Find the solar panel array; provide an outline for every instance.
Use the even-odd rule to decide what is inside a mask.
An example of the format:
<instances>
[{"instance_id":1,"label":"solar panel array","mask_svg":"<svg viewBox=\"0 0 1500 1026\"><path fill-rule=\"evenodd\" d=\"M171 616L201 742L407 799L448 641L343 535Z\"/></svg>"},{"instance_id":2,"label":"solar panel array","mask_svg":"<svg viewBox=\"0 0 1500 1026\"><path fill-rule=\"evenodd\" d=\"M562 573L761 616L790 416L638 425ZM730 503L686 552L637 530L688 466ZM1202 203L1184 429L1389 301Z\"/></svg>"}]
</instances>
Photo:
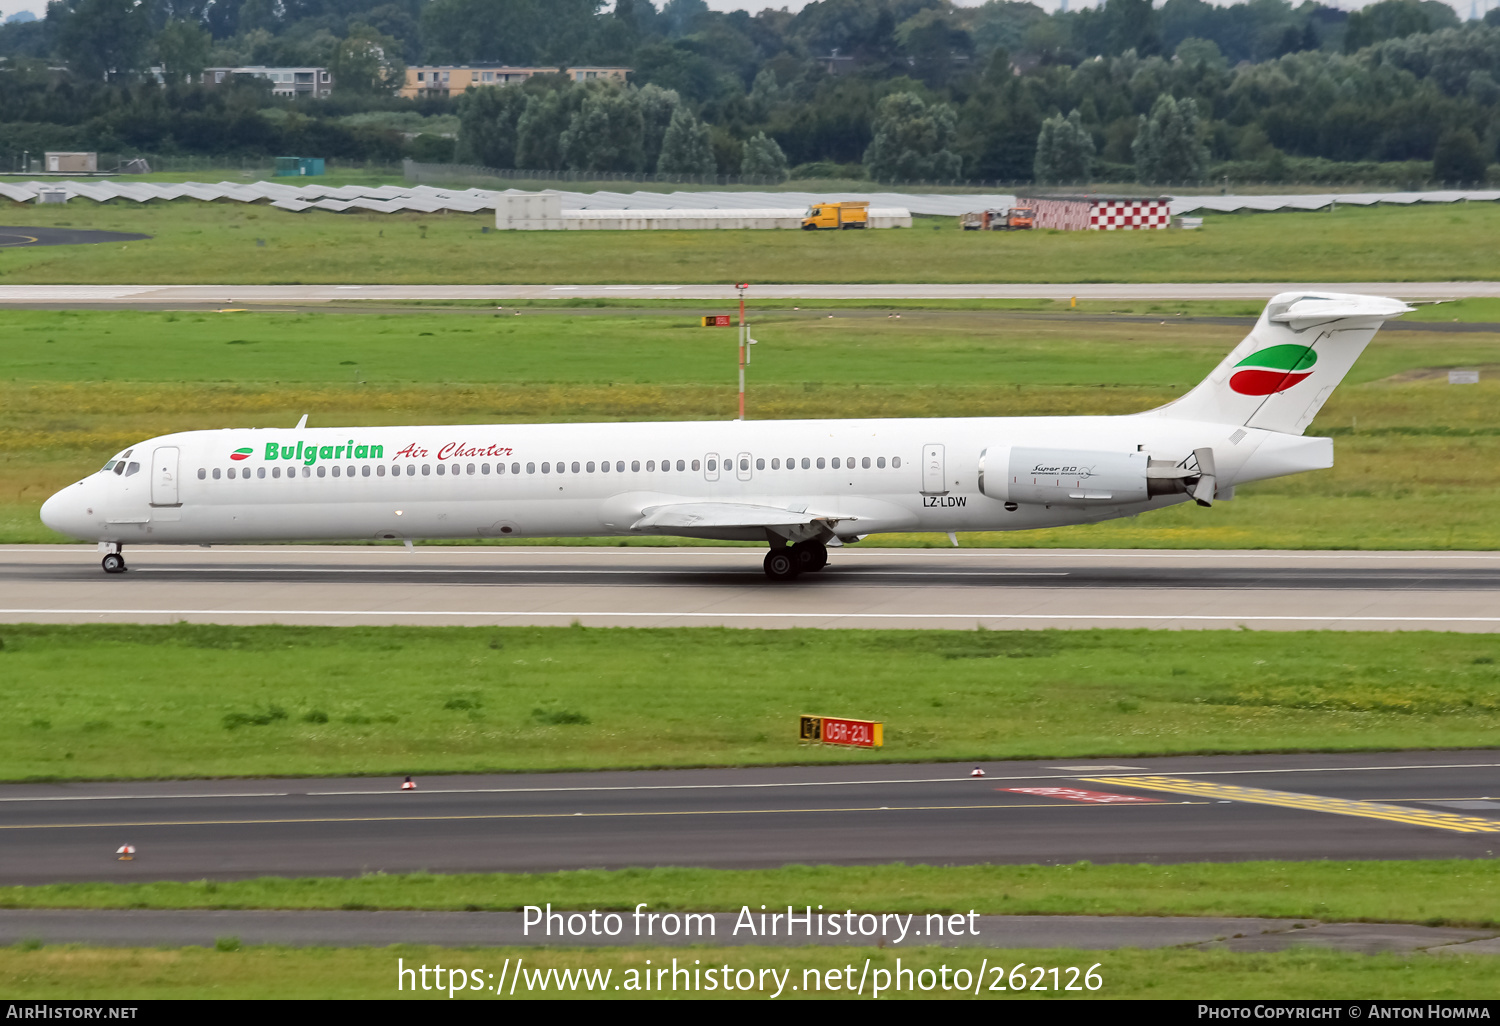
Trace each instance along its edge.
<instances>
[{"instance_id":1,"label":"solar panel array","mask_svg":"<svg viewBox=\"0 0 1500 1026\"><path fill-rule=\"evenodd\" d=\"M452 211L469 213L494 209L499 191L474 188L459 190L420 185L355 186L289 185L273 182L166 183L105 180L0 182L0 195L17 202L33 202L43 190L98 201L124 199L142 203L161 200L268 202L272 207L297 212L314 209L333 211L364 210L383 213ZM560 192L563 211L680 210L759 210L804 207L814 202L867 201L874 207L904 208L914 214L957 216L972 210L1009 208L1017 202L1014 194L911 194L891 192L751 192L747 191L607 192ZM1332 193L1289 195L1221 195L1173 197L1170 213L1300 210L1326 209L1330 204L1351 205L1445 203L1468 201L1500 202L1500 190Z\"/></svg>"}]
</instances>

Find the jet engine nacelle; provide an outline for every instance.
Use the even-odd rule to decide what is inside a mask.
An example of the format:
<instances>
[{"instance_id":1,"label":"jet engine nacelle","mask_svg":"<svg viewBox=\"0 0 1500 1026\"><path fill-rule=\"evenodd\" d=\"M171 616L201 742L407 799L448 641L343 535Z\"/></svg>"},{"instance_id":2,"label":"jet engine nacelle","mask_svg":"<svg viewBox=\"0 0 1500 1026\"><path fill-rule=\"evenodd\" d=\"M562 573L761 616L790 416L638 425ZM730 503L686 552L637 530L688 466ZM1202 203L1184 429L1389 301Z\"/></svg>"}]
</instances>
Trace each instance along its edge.
<instances>
[{"instance_id":1,"label":"jet engine nacelle","mask_svg":"<svg viewBox=\"0 0 1500 1026\"><path fill-rule=\"evenodd\" d=\"M1198 449L1180 463L1151 458L1146 453L998 446L982 452L979 462L979 488L984 495L1007 502L1052 505L1141 502L1155 496L1186 492L1202 505L1211 505L1216 487L1212 449Z\"/></svg>"}]
</instances>

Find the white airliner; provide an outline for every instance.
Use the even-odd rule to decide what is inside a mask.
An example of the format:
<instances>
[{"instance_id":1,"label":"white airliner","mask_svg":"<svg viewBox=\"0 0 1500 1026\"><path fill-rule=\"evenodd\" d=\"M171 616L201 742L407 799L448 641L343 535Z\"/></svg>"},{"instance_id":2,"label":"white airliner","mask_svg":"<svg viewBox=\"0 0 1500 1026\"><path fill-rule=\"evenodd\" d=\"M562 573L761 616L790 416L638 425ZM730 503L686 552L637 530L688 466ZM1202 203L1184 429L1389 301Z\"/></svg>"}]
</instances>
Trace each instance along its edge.
<instances>
[{"instance_id":1,"label":"white airliner","mask_svg":"<svg viewBox=\"0 0 1500 1026\"><path fill-rule=\"evenodd\" d=\"M665 535L769 542L764 571L785 580L826 565L827 549L875 533L1021 530L1110 520L1193 500L1203 506L1231 497L1237 484L1332 466L1332 439L1301 435L1384 321L1412 309L1396 299L1327 293L1283 293L1273 298L1248 336L1199 386L1166 406L1133 415L1101 416L307 428L210 430L169 434L136 444L44 503L40 517L54 531L100 544L106 573L124 571L123 546L135 543L202 545L258 541Z\"/></svg>"}]
</instances>

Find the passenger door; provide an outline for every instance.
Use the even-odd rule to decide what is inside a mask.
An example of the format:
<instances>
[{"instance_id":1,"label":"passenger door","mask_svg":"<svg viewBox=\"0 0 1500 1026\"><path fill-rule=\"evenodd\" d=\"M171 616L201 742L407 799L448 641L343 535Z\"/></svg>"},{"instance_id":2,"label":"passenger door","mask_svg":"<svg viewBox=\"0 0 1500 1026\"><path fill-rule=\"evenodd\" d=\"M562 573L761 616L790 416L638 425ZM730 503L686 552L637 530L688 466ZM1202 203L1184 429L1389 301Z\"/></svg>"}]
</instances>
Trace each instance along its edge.
<instances>
[{"instance_id":1,"label":"passenger door","mask_svg":"<svg viewBox=\"0 0 1500 1026\"><path fill-rule=\"evenodd\" d=\"M923 447L922 468L922 493L929 495L947 495L944 448L941 444L929 443Z\"/></svg>"},{"instance_id":2,"label":"passenger door","mask_svg":"<svg viewBox=\"0 0 1500 1026\"><path fill-rule=\"evenodd\" d=\"M179 449L175 447L157 447L153 453L151 468L151 505L173 507L181 505L178 488Z\"/></svg>"}]
</instances>

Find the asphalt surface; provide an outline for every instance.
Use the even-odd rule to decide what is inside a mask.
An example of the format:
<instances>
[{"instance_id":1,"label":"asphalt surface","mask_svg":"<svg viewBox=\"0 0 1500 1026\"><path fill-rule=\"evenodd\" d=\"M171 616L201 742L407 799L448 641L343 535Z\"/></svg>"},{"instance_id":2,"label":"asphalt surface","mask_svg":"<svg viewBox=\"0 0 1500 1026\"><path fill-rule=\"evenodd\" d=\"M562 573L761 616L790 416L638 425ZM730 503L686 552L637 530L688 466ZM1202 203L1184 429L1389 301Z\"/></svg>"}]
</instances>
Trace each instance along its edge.
<instances>
[{"instance_id":1,"label":"asphalt surface","mask_svg":"<svg viewBox=\"0 0 1500 1026\"><path fill-rule=\"evenodd\" d=\"M641 945L825 946L1060 948L1087 950L1182 947L1253 952L1277 951L1300 945L1366 953L1500 954L1500 931L1396 924L1328 923L1306 920L1211 917L998 916L964 917L962 933L938 932L921 913L903 923L886 920L876 923L857 913L855 923L873 932L855 937L820 935L798 923L790 936L780 923L775 937L747 930L736 913L717 913L689 937L636 926L627 911L614 937L573 920L580 933L567 933L567 917L549 933L519 912L210 910L43 910L7 910L0 918L0 946L35 940L48 944L76 943L103 946L213 946L219 938L234 937L249 945L332 946L423 944L450 946L615 947Z\"/></svg>"},{"instance_id":2,"label":"asphalt surface","mask_svg":"<svg viewBox=\"0 0 1500 1026\"><path fill-rule=\"evenodd\" d=\"M55 246L137 241L153 238L145 234L95 230L86 230L62 228L0 226L0 248L12 248L36 246Z\"/></svg>"},{"instance_id":3,"label":"asphalt surface","mask_svg":"<svg viewBox=\"0 0 1500 1026\"><path fill-rule=\"evenodd\" d=\"M379 301L646 298L728 301L738 298L733 284L548 285L0 285L0 304L138 305L185 304L300 304L357 300ZM1500 296L1500 281L1479 282L1207 283L949 284L892 283L888 284L755 284L748 294L750 299L975 299L1204 300L1266 300L1279 292L1302 290L1373 294L1411 300L1439 300Z\"/></svg>"},{"instance_id":4,"label":"asphalt surface","mask_svg":"<svg viewBox=\"0 0 1500 1026\"><path fill-rule=\"evenodd\" d=\"M404 792L396 778L199 781L7 785L0 788L0 884L353 875L376 872L508 872L642 866L763 867L793 864L1161 863L1238 860L1492 858L1500 847L1500 751L1263 755L989 763L982 778L957 764L869 765L853 752L844 766L502 775L431 778ZM137 849L133 861L119 861L115 852L127 843Z\"/></svg>"},{"instance_id":5,"label":"asphalt surface","mask_svg":"<svg viewBox=\"0 0 1500 1026\"><path fill-rule=\"evenodd\" d=\"M1088 628L1101 627L1500 631L1500 553L925 549L845 548L832 550L829 568L788 583L765 578L760 548L696 547L405 547L391 546L126 547L129 573L104 575L95 549L82 546L0 546L0 622L398 624L653 626L971 628Z\"/></svg>"}]
</instances>

